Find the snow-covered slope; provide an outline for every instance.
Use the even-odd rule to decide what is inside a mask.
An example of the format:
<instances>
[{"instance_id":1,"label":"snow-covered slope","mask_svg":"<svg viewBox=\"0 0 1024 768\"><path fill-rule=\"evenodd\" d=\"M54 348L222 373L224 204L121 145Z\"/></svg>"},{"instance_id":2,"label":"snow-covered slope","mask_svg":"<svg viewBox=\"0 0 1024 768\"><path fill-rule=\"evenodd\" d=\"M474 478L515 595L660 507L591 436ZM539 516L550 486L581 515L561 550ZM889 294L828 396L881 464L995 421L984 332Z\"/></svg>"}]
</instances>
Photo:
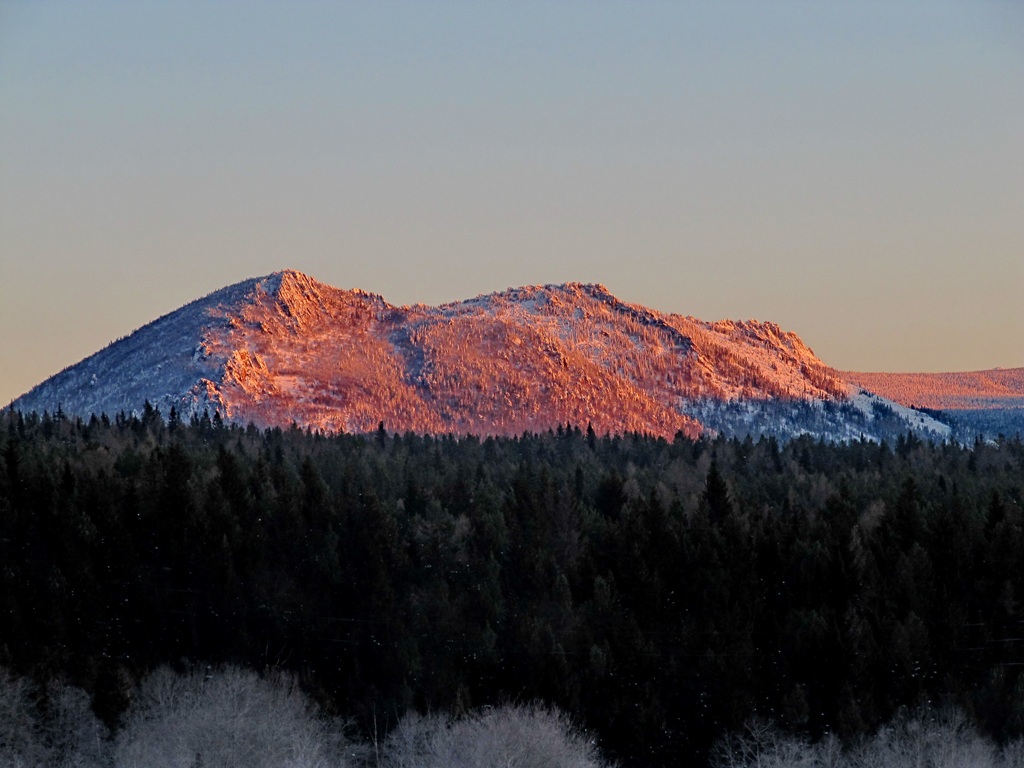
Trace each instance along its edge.
<instances>
[{"instance_id":1,"label":"snow-covered slope","mask_svg":"<svg viewBox=\"0 0 1024 768\"><path fill-rule=\"evenodd\" d=\"M923 431L944 439L951 437L953 431L951 426L936 419L930 415L884 398L879 395L863 389L854 389L851 394L851 403L867 417L875 417L882 411L888 410L893 418L903 421L907 426L915 431Z\"/></svg>"},{"instance_id":2,"label":"snow-covered slope","mask_svg":"<svg viewBox=\"0 0 1024 768\"><path fill-rule=\"evenodd\" d=\"M998 368L978 371L941 373L875 373L845 372L841 374L855 392L869 391L905 407L918 417L922 415L921 409L927 409L931 413L942 412L941 417L952 426L953 437L962 442L969 442L980 436L993 438L1001 434L1010 436L1024 434L1024 368Z\"/></svg>"},{"instance_id":3,"label":"snow-covered slope","mask_svg":"<svg viewBox=\"0 0 1024 768\"><path fill-rule=\"evenodd\" d=\"M166 414L173 405L182 416L217 410L227 419L263 426L297 424L325 430L370 431L382 420L393 431L513 434L571 423L610 432L639 431L671 437L675 432L698 435L712 414L742 405L748 432L774 434L770 421L786 406L792 415L809 405L850 406L847 383L794 335L771 323L754 321L710 323L622 302L601 285L575 283L517 288L439 307L392 305L376 294L332 288L296 271L284 271L227 287L159 319L43 383L13 403L17 409L82 414L140 411L146 399ZM840 414L809 428L797 418L781 435L809 432L827 437L872 434L869 423L845 424Z\"/></svg>"},{"instance_id":4,"label":"snow-covered slope","mask_svg":"<svg viewBox=\"0 0 1024 768\"><path fill-rule=\"evenodd\" d=\"M48 379L14 402L14 408L55 412L59 407L68 414L115 413L139 410L147 399L166 414L173 405L185 415L224 407L216 381L222 372L224 360L211 356L204 345L205 334L216 332L218 326L229 324L228 309L259 300L260 296L277 290L282 275L274 275L260 280L250 280L224 288L161 317Z\"/></svg>"}]
</instances>

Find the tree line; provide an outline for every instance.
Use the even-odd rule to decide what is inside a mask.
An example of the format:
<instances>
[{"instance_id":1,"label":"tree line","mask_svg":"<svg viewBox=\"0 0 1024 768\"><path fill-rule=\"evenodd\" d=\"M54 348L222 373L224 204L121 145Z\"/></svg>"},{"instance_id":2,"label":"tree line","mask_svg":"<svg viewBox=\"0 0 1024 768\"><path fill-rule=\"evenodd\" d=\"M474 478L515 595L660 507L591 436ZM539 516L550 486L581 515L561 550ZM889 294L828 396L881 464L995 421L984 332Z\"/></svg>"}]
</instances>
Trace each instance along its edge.
<instances>
[{"instance_id":1,"label":"tree line","mask_svg":"<svg viewBox=\"0 0 1024 768\"><path fill-rule=\"evenodd\" d=\"M628 765L672 765L706 759L715 741L758 717L812 743L828 734L849 741L874 732L904 707L923 701L956 704L986 738L1003 745L1024 733L1024 535L1022 525L1024 443L1019 440L929 443L907 434L890 443L664 438L602 435L575 425L509 439L388 433L354 435L225 425L215 413L186 421L148 406L141 415L79 419L4 411L0 418L0 665L39 682L58 677L88 693L93 713L111 729L123 724L138 682L160 666L201 662L291 673L327 714L348 716L359 733L388 732L412 712L471 712L480 707L535 700L557 707L597 735L603 753Z\"/></svg>"},{"instance_id":2,"label":"tree line","mask_svg":"<svg viewBox=\"0 0 1024 768\"><path fill-rule=\"evenodd\" d=\"M602 768L610 765L600 755L592 739L559 711L533 703L508 705L454 716L406 714L388 734L373 734L373 741L354 741L345 720L327 715L299 688L293 675L272 671L263 675L236 667L213 668L206 666L179 671L161 666L144 677L132 690L132 701L115 730L109 728L91 711L88 694L78 687L54 680L43 688L0 667L0 764L13 768L133 768L213 766L223 768L506 768L510 765L561 768Z\"/></svg>"}]
</instances>

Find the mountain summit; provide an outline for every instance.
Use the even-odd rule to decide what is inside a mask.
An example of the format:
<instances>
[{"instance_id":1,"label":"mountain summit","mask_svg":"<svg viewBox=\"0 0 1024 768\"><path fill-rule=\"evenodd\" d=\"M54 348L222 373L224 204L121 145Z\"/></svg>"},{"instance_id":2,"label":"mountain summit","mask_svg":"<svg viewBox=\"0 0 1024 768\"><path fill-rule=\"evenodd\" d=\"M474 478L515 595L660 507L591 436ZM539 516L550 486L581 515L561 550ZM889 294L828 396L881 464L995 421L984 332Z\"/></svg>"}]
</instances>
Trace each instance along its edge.
<instances>
[{"instance_id":1,"label":"mountain summit","mask_svg":"<svg viewBox=\"0 0 1024 768\"><path fill-rule=\"evenodd\" d=\"M367 432L383 421L389 430L441 433L514 434L551 428L558 424L592 425L599 432L639 431L670 437L679 431L694 436L727 413L755 421L766 406L829 413L844 405L857 414L843 376L820 361L798 336L770 322L706 322L622 302L601 285L574 283L516 288L440 306L393 306L376 294L330 287L296 271L287 270L226 287L158 319L46 381L12 403L18 409L83 414L139 411L147 400L166 415L172 406L183 416L218 411L225 419L262 426L297 424L317 429ZM842 436L855 436L865 425L852 424ZM831 419L829 431L849 418Z\"/></svg>"}]
</instances>

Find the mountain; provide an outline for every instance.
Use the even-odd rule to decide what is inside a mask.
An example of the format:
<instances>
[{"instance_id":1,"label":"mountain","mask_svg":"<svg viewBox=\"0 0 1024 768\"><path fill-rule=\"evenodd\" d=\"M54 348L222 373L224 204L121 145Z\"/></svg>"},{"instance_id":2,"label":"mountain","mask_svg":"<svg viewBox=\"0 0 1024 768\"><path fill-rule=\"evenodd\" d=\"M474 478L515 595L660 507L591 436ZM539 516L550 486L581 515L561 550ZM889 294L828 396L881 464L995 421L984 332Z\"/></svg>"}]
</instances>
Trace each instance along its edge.
<instances>
[{"instance_id":1,"label":"mountain","mask_svg":"<svg viewBox=\"0 0 1024 768\"><path fill-rule=\"evenodd\" d=\"M855 391L868 390L899 404L932 412L941 411L941 418L952 426L957 437L968 441L980 433L991 436L1001 433L1008 435L1024 434L1024 368L1013 368L951 373L879 373L845 372L841 374Z\"/></svg>"},{"instance_id":2,"label":"mountain","mask_svg":"<svg viewBox=\"0 0 1024 768\"><path fill-rule=\"evenodd\" d=\"M905 405L941 410L980 410L1024 407L1024 368L1014 368L952 373L878 373L842 372L842 377L855 386L866 389Z\"/></svg>"},{"instance_id":3,"label":"mountain","mask_svg":"<svg viewBox=\"0 0 1024 768\"><path fill-rule=\"evenodd\" d=\"M845 377L819 360L797 335L769 322L707 322L623 302L598 283L522 287L440 306L393 306L377 294L331 287L290 269L226 287L158 319L35 387L12 404L17 409L82 415L140 411L147 400L166 416L172 407L184 417L217 411L227 420L261 426L297 424L315 429L368 432L384 421L388 430L440 433L515 434L552 428L558 424L591 425L599 432L644 432L670 437L679 432L693 436L705 430L788 436L804 433L841 439L912 429L945 437L950 428L935 419L866 393L853 394Z\"/></svg>"}]
</instances>

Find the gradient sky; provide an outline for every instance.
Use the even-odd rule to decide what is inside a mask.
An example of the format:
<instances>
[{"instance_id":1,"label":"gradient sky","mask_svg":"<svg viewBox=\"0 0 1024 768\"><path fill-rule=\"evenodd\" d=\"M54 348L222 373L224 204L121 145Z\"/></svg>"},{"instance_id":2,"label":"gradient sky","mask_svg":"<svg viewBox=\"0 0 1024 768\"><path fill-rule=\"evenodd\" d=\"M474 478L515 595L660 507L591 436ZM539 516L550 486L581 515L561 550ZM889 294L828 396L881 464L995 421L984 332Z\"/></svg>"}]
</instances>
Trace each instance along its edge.
<instances>
[{"instance_id":1,"label":"gradient sky","mask_svg":"<svg viewBox=\"0 0 1024 768\"><path fill-rule=\"evenodd\" d=\"M757 317L797 331L825 362L838 368L877 371L941 371L1024 366L1024 6L1015 0L636 2L15 2L0 2L0 404L146 322L224 285L284 268L296 268L332 285L376 291L394 303L439 303L519 285L570 281L601 282L623 300L708 319Z\"/></svg>"}]
</instances>

